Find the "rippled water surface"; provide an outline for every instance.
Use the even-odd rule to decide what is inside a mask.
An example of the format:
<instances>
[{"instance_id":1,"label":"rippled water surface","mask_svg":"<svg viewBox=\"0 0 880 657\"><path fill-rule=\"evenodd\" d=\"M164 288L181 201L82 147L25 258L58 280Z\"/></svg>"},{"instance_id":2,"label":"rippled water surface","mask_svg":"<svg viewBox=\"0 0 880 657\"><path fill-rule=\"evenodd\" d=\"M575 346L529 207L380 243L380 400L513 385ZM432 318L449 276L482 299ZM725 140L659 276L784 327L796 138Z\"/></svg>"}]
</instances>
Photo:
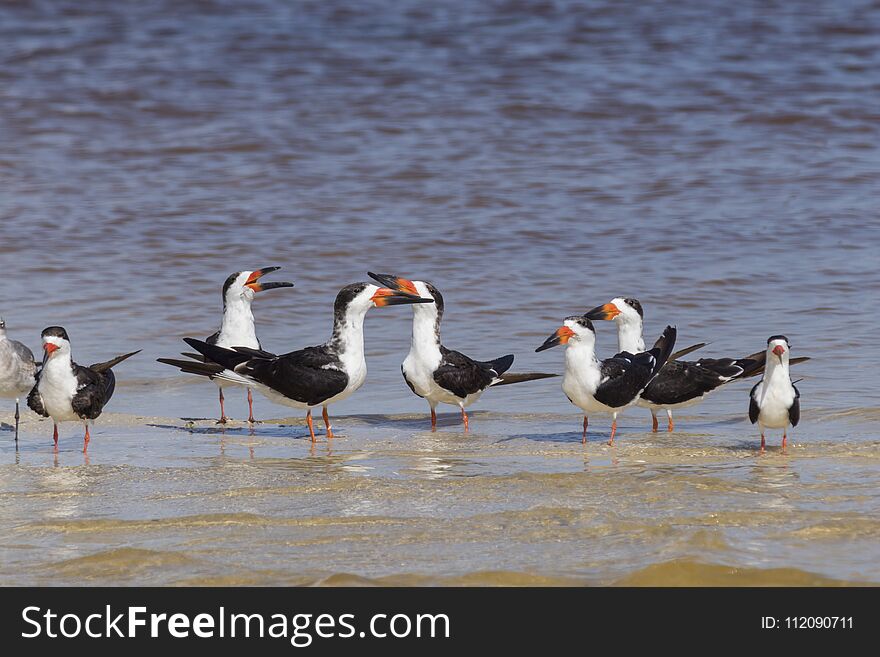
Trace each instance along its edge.
<instances>
[{"instance_id":1,"label":"rippled water surface","mask_svg":"<svg viewBox=\"0 0 880 657\"><path fill-rule=\"evenodd\" d=\"M144 352L118 368L119 387L84 459L78 426L64 426L60 454L51 452L51 426L26 413L18 454L7 431L0 432L0 582L24 584L314 583L809 584L880 582L880 414L876 386L880 221L880 6L875 2L448 2L444 3L232 1L110 3L48 0L2 4L0 18L0 308L13 336L37 348L42 327L61 323L71 334L76 359L87 364L138 347ZM769 334L784 333L810 362L798 367L803 413L786 455L774 434L763 457L746 416L748 383L733 383L700 405L681 412L676 433L651 435L645 409L626 411L615 448L606 447L609 420L597 417L586 449L579 442L580 419L553 379L488 391L475 408L467 438L450 412L434 435L426 430L426 405L408 391L398 371L409 342L409 308L374 309L366 321L369 375L363 390L333 408L340 436L310 449L301 417L258 396L255 413L268 421L251 432L239 422L223 433L213 425L217 389L154 362L180 351L182 335L206 336L219 326L220 285L229 272L279 264L296 288L261 294L254 306L263 346L281 352L325 340L334 292L373 269L432 280L446 296L444 343L482 359L515 352L515 369L561 371L562 351L533 352L563 317L624 294L643 301L649 341L668 323L678 324L680 343L709 342L704 355L739 356L761 349ZM613 326L602 323L599 344L605 354L615 349ZM242 391L226 395L234 418L247 413ZM13 407L3 400L0 415L8 430Z\"/></svg>"}]
</instances>

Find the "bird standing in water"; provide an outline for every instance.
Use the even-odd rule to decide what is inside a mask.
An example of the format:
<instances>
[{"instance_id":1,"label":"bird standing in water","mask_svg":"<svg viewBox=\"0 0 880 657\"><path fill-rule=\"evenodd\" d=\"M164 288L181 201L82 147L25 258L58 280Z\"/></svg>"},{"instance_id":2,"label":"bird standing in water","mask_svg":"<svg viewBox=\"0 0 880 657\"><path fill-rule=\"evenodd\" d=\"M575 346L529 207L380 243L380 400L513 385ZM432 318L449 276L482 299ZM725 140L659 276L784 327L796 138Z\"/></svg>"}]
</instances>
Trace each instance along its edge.
<instances>
[{"instance_id":1,"label":"bird standing in water","mask_svg":"<svg viewBox=\"0 0 880 657\"><path fill-rule=\"evenodd\" d=\"M58 423L65 421L82 421L85 429L83 452L87 451L90 438L90 423L101 415L103 409L112 396L115 388L115 376L111 368L139 352L133 352L119 356L109 361L84 367L72 361L70 340L64 328L55 326L43 329L42 336L44 355L42 366L35 385L28 396L28 406L39 415L52 418L54 423L53 439L56 451L58 447Z\"/></svg>"},{"instance_id":2,"label":"bird standing in water","mask_svg":"<svg viewBox=\"0 0 880 657\"><path fill-rule=\"evenodd\" d=\"M401 367L403 377L413 393L427 400L431 410L431 429L436 430L436 407L440 402L460 408L465 433L469 426L466 407L478 400L485 390L491 387L558 376L554 374L534 373L507 374L515 358L511 354L488 361L475 361L461 352L450 350L440 343L440 325L444 310L444 300L439 290L431 284L423 281L414 281L387 274L368 273L373 279L390 288L426 298L434 298L434 304L413 305L412 341L410 350Z\"/></svg>"},{"instance_id":3,"label":"bird standing in water","mask_svg":"<svg viewBox=\"0 0 880 657\"><path fill-rule=\"evenodd\" d=\"M20 342L8 338L5 320L0 317L0 398L15 398L15 443L19 442L20 398L28 393L34 387L37 367L31 350Z\"/></svg>"},{"instance_id":4,"label":"bird standing in water","mask_svg":"<svg viewBox=\"0 0 880 657\"><path fill-rule=\"evenodd\" d=\"M586 443L589 415L597 412L611 414L613 418L609 445L613 445L618 413L638 400L642 392L665 364L674 347L677 330L669 325L651 350L634 353L623 351L608 359L598 360L595 351L595 331L591 321L583 316L570 316L564 320L563 325L535 351L542 351L560 344L566 345L565 358L565 371L562 388L569 400L584 411L582 443Z\"/></svg>"},{"instance_id":5,"label":"bird standing in water","mask_svg":"<svg viewBox=\"0 0 880 657\"><path fill-rule=\"evenodd\" d=\"M267 267L252 271L242 271L231 274L226 280L222 288L223 312L220 329L205 340L208 344L226 348L243 347L260 350L262 346L256 335L255 322L251 306L256 293L267 290L295 286L290 282L259 282L262 277L281 268L279 267ZM229 419L225 413L225 400L223 388L230 385L239 385L234 382L216 375L222 371L223 367L206 359L202 354L183 353L189 360L159 358L158 362L178 367L182 372L206 376L215 382L219 390L220 417L216 423L225 425ZM248 422L254 423L252 390L248 387L247 396L249 411Z\"/></svg>"},{"instance_id":6,"label":"bird standing in water","mask_svg":"<svg viewBox=\"0 0 880 657\"><path fill-rule=\"evenodd\" d=\"M790 361L790 345L788 339L783 334L769 337L766 355L766 365L763 377L750 391L749 418L752 424L758 423L761 431L761 451L765 451L765 428L783 429L782 449L786 448L788 426L796 427L800 418L800 392L791 381L789 369Z\"/></svg>"}]
</instances>

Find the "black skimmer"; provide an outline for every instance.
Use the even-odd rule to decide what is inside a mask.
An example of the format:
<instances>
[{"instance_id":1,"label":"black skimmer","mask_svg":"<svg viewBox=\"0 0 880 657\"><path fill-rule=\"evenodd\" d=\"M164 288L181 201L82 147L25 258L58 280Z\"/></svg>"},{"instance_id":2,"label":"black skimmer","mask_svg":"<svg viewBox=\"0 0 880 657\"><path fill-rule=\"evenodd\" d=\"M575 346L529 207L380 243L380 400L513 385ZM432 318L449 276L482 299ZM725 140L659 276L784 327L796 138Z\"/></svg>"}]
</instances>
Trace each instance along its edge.
<instances>
[{"instance_id":1,"label":"black skimmer","mask_svg":"<svg viewBox=\"0 0 880 657\"><path fill-rule=\"evenodd\" d=\"M749 418L752 424L758 423L761 431L761 450L765 450L765 428L783 428L782 449L786 447L788 425L797 426L800 416L799 391L791 381L789 369L790 363L790 343L784 335L774 335L769 338L766 353L766 364L763 378L750 390Z\"/></svg>"},{"instance_id":2,"label":"black skimmer","mask_svg":"<svg viewBox=\"0 0 880 657\"><path fill-rule=\"evenodd\" d=\"M673 411L699 403L711 392L730 381L755 376L763 371L765 359L764 351L740 358L702 359L695 361L678 360L683 356L702 347L706 344L700 343L672 354L665 365L642 393L637 405L650 409L652 417L652 431L658 431L658 411L665 410L668 420L667 431L674 431ZM585 316L592 320L614 320L618 329L618 350L632 352L645 349L642 335L644 314L642 306L637 299L619 297L587 312Z\"/></svg>"},{"instance_id":3,"label":"black skimmer","mask_svg":"<svg viewBox=\"0 0 880 657\"><path fill-rule=\"evenodd\" d=\"M255 324L251 306L256 293L267 290L295 286L290 282L259 282L262 277L281 268L277 267L266 267L257 270L237 272L230 275L222 286L223 314L220 329L206 339L206 343L220 347L244 347L260 350L261 345L256 335ZM210 377L218 385L220 410L219 424L226 424L229 418L225 415L223 386L237 384L215 376L224 368L207 360L200 354L183 353L189 360L159 358L158 362L178 367L182 372ZM248 422L254 423L252 390L248 386L247 393L249 412Z\"/></svg>"},{"instance_id":4,"label":"black skimmer","mask_svg":"<svg viewBox=\"0 0 880 657\"><path fill-rule=\"evenodd\" d=\"M623 351L610 358L599 361L595 352L595 330L590 320L584 316L570 316L564 320L563 325L535 351L542 351L560 344L567 345L565 356L565 370L562 387L569 400L584 411L583 432L582 442L586 442L589 415L598 412L611 414L613 418L609 445L613 445L617 416L625 408L635 403L643 391L667 361L674 347L677 332L674 327L668 325L651 350L635 352Z\"/></svg>"},{"instance_id":5,"label":"black skimmer","mask_svg":"<svg viewBox=\"0 0 880 657\"><path fill-rule=\"evenodd\" d=\"M36 365L32 351L22 343L8 338L5 320L0 317L0 398L15 398L15 442L18 443L20 412L20 398L31 390L35 384Z\"/></svg>"},{"instance_id":6,"label":"black skimmer","mask_svg":"<svg viewBox=\"0 0 880 657\"><path fill-rule=\"evenodd\" d=\"M367 371L364 353L363 321L369 308L404 304L433 303L433 298L424 298L364 282L351 284L341 289L334 303L334 323L331 338L323 344L280 355L244 347L225 348L187 337L184 341L211 361L225 368L213 376L256 388L272 401L295 408L308 409L306 418L312 442L316 440L311 413L314 407L323 406L323 416L328 438L333 437L327 408L330 404L347 398L364 383Z\"/></svg>"},{"instance_id":7,"label":"black skimmer","mask_svg":"<svg viewBox=\"0 0 880 657\"><path fill-rule=\"evenodd\" d=\"M558 376L554 374L536 373L507 374L515 358L512 353L490 361L477 361L457 351L450 350L440 343L440 326L444 310L443 297L436 287L424 281L410 280L393 275L368 272L369 276L386 287L425 298L433 298L434 304L413 306L413 319L412 340L410 350L401 367L402 374L409 387L416 395L425 399L430 405L432 430L436 429L436 405L442 403L460 407L465 432L470 425L465 408L479 399L483 392L490 387Z\"/></svg>"},{"instance_id":8,"label":"black skimmer","mask_svg":"<svg viewBox=\"0 0 880 657\"><path fill-rule=\"evenodd\" d=\"M101 415L103 408L112 396L115 386L115 376L111 368L139 352L140 350L119 356L109 361L84 367L72 361L70 340L64 328L55 326L43 329L42 336L44 355L42 366L35 384L27 398L28 406L39 415L52 418L54 423L53 437L56 451L58 444L58 422L82 420L85 427L83 452L86 453L90 438L89 423Z\"/></svg>"}]
</instances>

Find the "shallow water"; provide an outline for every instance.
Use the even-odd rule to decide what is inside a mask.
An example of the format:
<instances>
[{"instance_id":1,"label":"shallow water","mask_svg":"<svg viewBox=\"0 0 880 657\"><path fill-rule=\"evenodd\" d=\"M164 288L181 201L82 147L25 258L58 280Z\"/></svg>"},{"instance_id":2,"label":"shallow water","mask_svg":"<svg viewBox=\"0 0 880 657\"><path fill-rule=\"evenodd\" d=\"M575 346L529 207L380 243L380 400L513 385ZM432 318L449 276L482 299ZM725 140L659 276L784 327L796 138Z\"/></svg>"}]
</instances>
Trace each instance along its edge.
<instances>
[{"instance_id":1,"label":"shallow water","mask_svg":"<svg viewBox=\"0 0 880 657\"><path fill-rule=\"evenodd\" d=\"M76 359L89 363L141 346L145 352L118 368L120 385L84 462L78 426L65 426L56 463L47 426L28 413L19 454L0 432L0 582L9 583L733 583L880 582L880 446L874 362L877 358L880 134L880 8L874 3L685 3L623 7L614 3L454 2L430 9L389 2L329 3L148 1L130 5L72 1L7 3L0 13L0 306L12 335L36 348L42 327L62 323L72 335ZM678 324L680 345L707 340L706 356L744 355L762 348L768 335L783 332L810 362L797 368L804 412L788 453L756 454L757 435L746 419L748 383L736 383L681 415L676 434L651 436L647 411L632 408L623 416L616 448L606 448L608 420L597 418L586 450L578 443L580 419L553 380L491 390L474 409L471 435L464 438L451 414L436 435L425 431L425 405L405 388L398 367L408 345L409 309L375 309L367 320L368 382L356 395L332 408L341 437L310 452L300 418L258 396L256 415L283 421L218 433L207 420L189 427L180 418L207 418L216 412L216 389L154 362L180 351L182 335L205 336L217 329L220 285L228 272L278 264L297 288L267 292L254 303L263 346L280 352L324 340L334 292L370 269L432 280L446 296L445 344L484 359L514 352L517 370L561 370L562 351L532 352L564 317L625 294L644 302L649 341L668 323ZM246 413L243 392L226 395L234 418ZM613 326L601 324L600 350L614 350Z\"/></svg>"}]
</instances>

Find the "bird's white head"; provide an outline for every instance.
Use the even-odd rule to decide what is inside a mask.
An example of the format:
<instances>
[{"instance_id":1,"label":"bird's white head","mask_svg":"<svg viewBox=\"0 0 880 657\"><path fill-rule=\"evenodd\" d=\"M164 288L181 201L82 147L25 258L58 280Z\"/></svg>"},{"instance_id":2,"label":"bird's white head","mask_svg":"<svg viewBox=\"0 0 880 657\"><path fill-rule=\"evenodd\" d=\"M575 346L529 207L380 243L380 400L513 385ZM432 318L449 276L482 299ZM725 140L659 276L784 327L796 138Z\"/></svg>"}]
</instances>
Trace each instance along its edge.
<instances>
[{"instance_id":1,"label":"bird's white head","mask_svg":"<svg viewBox=\"0 0 880 657\"><path fill-rule=\"evenodd\" d=\"M766 359L768 363L775 362L783 364L788 364L790 356L790 344L787 337L783 335L774 335L769 338L768 342Z\"/></svg>"},{"instance_id":2,"label":"bird's white head","mask_svg":"<svg viewBox=\"0 0 880 657\"><path fill-rule=\"evenodd\" d=\"M592 320L612 320L619 324L636 324L641 325L643 318L643 309L638 299L617 297L613 299L608 303L596 307L586 313L585 318Z\"/></svg>"},{"instance_id":3,"label":"bird's white head","mask_svg":"<svg viewBox=\"0 0 880 657\"><path fill-rule=\"evenodd\" d=\"M44 328L41 335L44 353L43 364L47 363L50 359L70 357L71 349L70 341L66 331L63 327L55 326Z\"/></svg>"},{"instance_id":4,"label":"bird's white head","mask_svg":"<svg viewBox=\"0 0 880 657\"><path fill-rule=\"evenodd\" d=\"M281 267L267 267L256 270L236 272L230 275L224 283L222 290L224 307L244 302L249 305L252 301L256 293L270 289L295 286L290 282L260 282L261 278L267 274L279 270Z\"/></svg>"},{"instance_id":5,"label":"bird's white head","mask_svg":"<svg viewBox=\"0 0 880 657\"><path fill-rule=\"evenodd\" d=\"M559 328L540 346L535 350L539 352L559 345L584 346L594 347L595 343L595 330L590 320L584 316L570 316L563 321L563 325Z\"/></svg>"}]
</instances>

